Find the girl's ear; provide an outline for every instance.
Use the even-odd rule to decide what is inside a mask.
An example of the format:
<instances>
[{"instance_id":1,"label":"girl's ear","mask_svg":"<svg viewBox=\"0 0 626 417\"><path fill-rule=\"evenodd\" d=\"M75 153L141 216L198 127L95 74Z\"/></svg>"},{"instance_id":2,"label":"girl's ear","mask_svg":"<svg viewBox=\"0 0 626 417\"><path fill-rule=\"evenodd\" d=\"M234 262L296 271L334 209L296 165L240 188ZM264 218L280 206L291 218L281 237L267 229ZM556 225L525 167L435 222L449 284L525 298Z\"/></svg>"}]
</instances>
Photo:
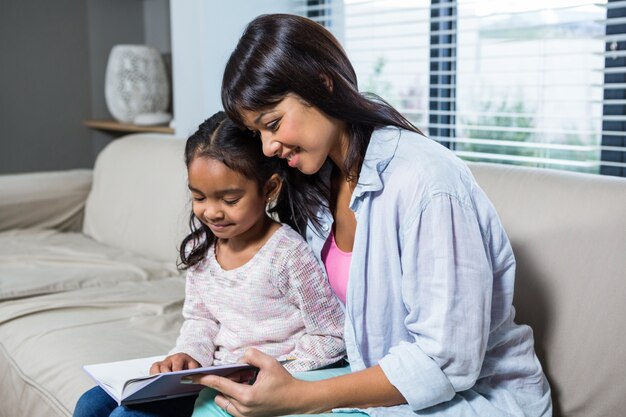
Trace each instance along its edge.
<instances>
[{"instance_id":1,"label":"girl's ear","mask_svg":"<svg viewBox=\"0 0 626 417\"><path fill-rule=\"evenodd\" d=\"M266 182L264 188L264 195L266 200L268 204L274 202L278 196L282 187L282 180L280 176L275 172Z\"/></svg>"}]
</instances>

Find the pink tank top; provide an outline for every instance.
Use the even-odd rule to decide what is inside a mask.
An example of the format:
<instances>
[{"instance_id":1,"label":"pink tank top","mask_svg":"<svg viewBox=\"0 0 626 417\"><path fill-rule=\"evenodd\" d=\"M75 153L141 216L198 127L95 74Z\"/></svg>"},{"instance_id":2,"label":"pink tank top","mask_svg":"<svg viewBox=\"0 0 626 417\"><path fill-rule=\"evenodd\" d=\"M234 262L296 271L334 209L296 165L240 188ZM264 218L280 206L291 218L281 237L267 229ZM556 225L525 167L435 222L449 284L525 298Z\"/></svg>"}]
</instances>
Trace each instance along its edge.
<instances>
[{"instance_id":1,"label":"pink tank top","mask_svg":"<svg viewBox=\"0 0 626 417\"><path fill-rule=\"evenodd\" d=\"M333 290L341 301L345 304L346 302L346 290L349 277L349 270L352 253L342 251L337 247L333 231L331 230L330 234L322 250L321 256L326 269L330 284Z\"/></svg>"}]
</instances>

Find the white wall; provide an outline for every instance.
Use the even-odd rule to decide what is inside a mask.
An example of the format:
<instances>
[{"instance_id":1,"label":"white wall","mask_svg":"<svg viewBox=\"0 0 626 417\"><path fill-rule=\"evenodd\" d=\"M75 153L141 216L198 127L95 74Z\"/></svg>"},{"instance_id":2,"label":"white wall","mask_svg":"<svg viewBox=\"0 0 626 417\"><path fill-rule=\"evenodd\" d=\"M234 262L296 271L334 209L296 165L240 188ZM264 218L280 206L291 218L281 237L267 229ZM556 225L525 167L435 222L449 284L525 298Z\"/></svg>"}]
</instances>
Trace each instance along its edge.
<instances>
[{"instance_id":1,"label":"white wall","mask_svg":"<svg viewBox=\"0 0 626 417\"><path fill-rule=\"evenodd\" d=\"M200 123L222 108L220 96L221 79L226 62L248 22L258 15L266 13L294 13L293 0L232 0L221 2L205 0L170 0L173 84L173 108L176 135L185 138L194 132Z\"/></svg>"}]
</instances>

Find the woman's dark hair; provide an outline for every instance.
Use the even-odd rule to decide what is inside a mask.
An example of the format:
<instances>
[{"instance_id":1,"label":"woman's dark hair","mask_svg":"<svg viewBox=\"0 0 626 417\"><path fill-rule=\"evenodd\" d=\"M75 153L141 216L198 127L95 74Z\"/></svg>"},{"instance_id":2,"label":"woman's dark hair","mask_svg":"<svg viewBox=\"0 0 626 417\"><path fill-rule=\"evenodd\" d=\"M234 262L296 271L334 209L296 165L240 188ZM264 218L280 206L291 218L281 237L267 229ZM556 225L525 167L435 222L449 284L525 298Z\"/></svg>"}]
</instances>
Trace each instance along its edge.
<instances>
[{"instance_id":1,"label":"woman's dark hair","mask_svg":"<svg viewBox=\"0 0 626 417\"><path fill-rule=\"evenodd\" d=\"M229 117L242 127L241 110L257 111L277 103L289 93L293 93L330 116L346 122L350 139L347 158L343 167L337 167L344 170L349 179L355 179L358 175L373 130L378 127L395 126L421 133L418 129L395 109L379 97L372 94L361 94L358 89L356 74L344 50L334 36L322 26L309 19L300 16L283 14L260 15L249 23L227 63L224 74L221 93L223 106Z\"/></svg>"},{"instance_id":2,"label":"woman's dark hair","mask_svg":"<svg viewBox=\"0 0 626 417\"><path fill-rule=\"evenodd\" d=\"M224 112L218 112L201 124L196 132L188 138L185 148L185 161L187 169L195 158L207 158L221 162L232 170L257 183L259 192L263 193L263 187L274 173L280 175L282 186L273 206L267 211L277 216L280 221L289 225L302 234L307 220L317 216L313 211L327 196L327 192L309 177L296 170L289 168L286 162L276 157L268 158L262 153L262 144L249 130L239 127L228 118ZM189 220L190 234L183 239L179 251L180 259L179 268L186 269L200 262L206 255L208 250L215 241L215 236L207 226L195 216L192 209ZM294 192L293 187L298 187L298 193Z\"/></svg>"}]
</instances>

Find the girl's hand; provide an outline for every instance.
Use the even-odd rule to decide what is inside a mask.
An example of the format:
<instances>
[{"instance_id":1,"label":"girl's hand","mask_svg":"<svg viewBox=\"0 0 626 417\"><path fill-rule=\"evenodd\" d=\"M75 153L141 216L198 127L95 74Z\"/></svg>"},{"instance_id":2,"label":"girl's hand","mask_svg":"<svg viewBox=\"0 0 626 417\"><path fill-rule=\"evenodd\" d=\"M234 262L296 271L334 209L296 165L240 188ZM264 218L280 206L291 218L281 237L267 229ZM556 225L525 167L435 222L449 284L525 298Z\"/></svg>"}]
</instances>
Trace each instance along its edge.
<instances>
[{"instance_id":1,"label":"girl's hand","mask_svg":"<svg viewBox=\"0 0 626 417\"><path fill-rule=\"evenodd\" d=\"M201 367L200 363L190 356L184 353L177 353L172 355L167 356L164 360L154 363L151 367L149 373L151 375L159 373L169 372L182 370L193 369Z\"/></svg>"},{"instance_id":2,"label":"girl's hand","mask_svg":"<svg viewBox=\"0 0 626 417\"><path fill-rule=\"evenodd\" d=\"M259 368L256 380L253 385L243 384L235 382L230 379L213 375L196 375L192 377L193 382L207 386L221 392L215 398L216 404L227 412L237 417L253 416L270 416L292 414L300 411L297 402L304 395L306 382L295 379L280 363L273 358L255 349L248 349L243 357L243 361Z\"/></svg>"}]
</instances>

